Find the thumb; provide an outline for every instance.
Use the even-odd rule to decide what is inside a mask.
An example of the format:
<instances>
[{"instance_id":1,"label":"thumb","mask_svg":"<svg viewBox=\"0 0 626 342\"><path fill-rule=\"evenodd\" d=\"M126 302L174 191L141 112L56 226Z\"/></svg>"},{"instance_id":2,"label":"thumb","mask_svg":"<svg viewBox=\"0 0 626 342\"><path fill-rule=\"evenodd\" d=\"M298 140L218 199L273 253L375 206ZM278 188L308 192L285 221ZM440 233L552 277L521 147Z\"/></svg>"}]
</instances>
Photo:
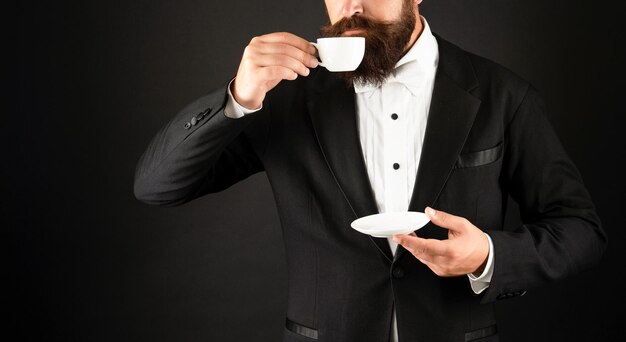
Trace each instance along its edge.
<instances>
[{"instance_id":1,"label":"thumb","mask_svg":"<svg viewBox=\"0 0 626 342\"><path fill-rule=\"evenodd\" d=\"M426 207L425 212L430 221L434 224L440 227L455 231L463 231L465 226L468 222L465 218L458 216L453 215L446 212L434 209L430 207Z\"/></svg>"}]
</instances>

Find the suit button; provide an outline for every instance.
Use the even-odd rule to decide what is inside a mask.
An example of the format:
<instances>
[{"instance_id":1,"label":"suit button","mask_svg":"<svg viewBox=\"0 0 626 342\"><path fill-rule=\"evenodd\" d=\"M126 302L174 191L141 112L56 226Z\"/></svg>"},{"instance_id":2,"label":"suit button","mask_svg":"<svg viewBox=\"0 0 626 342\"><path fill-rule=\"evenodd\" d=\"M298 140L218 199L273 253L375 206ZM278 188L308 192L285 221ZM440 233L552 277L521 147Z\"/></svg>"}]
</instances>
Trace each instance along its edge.
<instances>
[{"instance_id":1,"label":"suit button","mask_svg":"<svg viewBox=\"0 0 626 342\"><path fill-rule=\"evenodd\" d=\"M189 129L191 127L191 123L187 122L188 123L185 123L184 127L185 129Z\"/></svg>"},{"instance_id":2,"label":"suit button","mask_svg":"<svg viewBox=\"0 0 626 342\"><path fill-rule=\"evenodd\" d=\"M191 120L191 125L194 126L197 124L197 120L196 117L192 117Z\"/></svg>"},{"instance_id":3,"label":"suit button","mask_svg":"<svg viewBox=\"0 0 626 342\"><path fill-rule=\"evenodd\" d=\"M397 267L393 269L392 273L393 277L399 279L403 277L404 275L404 271L399 267Z\"/></svg>"}]
</instances>

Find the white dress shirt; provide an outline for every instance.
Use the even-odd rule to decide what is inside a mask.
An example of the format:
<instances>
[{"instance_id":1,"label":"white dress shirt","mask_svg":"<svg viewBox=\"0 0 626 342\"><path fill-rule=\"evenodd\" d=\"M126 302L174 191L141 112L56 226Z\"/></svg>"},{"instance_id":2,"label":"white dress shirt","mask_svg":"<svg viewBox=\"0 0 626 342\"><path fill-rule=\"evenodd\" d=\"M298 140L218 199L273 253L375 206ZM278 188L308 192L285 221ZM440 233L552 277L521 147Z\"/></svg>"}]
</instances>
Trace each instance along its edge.
<instances>
[{"instance_id":1,"label":"white dress shirt","mask_svg":"<svg viewBox=\"0 0 626 342\"><path fill-rule=\"evenodd\" d=\"M360 141L370 183L374 193L379 212L406 212L408 208L415 182L420 159L439 56L438 45L425 18L421 17L424 27L421 34L409 51L398 61L394 71L382 85L378 87L367 84L354 83ZM493 270L493 245L491 239L487 234L490 247L488 261L485 269L479 277L468 274L472 290L477 294L485 290L489 285ZM225 115L231 118L238 118L259 110L250 110L241 106L234 100L229 88L229 97L225 110ZM397 341L397 326L394 311L393 324L393 342ZM388 242L393 253L397 250L397 244L389 238Z\"/></svg>"}]
</instances>

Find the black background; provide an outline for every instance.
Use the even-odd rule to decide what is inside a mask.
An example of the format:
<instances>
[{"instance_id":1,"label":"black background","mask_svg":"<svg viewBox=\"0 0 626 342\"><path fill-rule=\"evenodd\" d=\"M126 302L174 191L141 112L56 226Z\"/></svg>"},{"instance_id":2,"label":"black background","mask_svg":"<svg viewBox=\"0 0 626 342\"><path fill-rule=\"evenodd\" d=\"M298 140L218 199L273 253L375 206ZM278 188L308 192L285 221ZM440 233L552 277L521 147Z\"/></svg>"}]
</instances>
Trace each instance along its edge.
<instances>
[{"instance_id":1,"label":"black background","mask_svg":"<svg viewBox=\"0 0 626 342\"><path fill-rule=\"evenodd\" d=\"M286 30L313 41L320 25L327 23L323 1L112 0L108 1L44 1L23 3L15 10L5 12L14 33L5 38L5 57L13 57L5 66L4 91L11 101L0 117L2 157L2 234L7 265L2 272L9 290L3 291L2 308L11 318L4 321L20 340L57 341L280 341L284 322L286 279L280 228L269 183L262 172L222 192L175 208L150 207L136 201L132 191L134 166L155 132L186 104L230 79L236 72L241 53L252 36ZM583 176L609 236L609 248L600 266L576 276L529 292L526 296L498 302L499 329L504 341L613 341L626 337L621 313L624 306L624 235L623 212L625 188L619 167L624 164L624 55L621 2L546 1L426 0L420 9L434 31L466 49L499 62L531 82L544 95L554 127ZM514 211L509 222L515 223Z\"/></svg>"}]
</instances>

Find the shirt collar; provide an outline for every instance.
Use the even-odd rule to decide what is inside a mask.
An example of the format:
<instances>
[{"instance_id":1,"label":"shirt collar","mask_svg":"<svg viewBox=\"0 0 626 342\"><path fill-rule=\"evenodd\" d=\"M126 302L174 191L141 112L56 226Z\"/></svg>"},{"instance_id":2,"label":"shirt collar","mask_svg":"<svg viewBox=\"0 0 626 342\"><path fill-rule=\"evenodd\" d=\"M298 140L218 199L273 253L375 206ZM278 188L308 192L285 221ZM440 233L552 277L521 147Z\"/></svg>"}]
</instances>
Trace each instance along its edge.
<instances>
[{"instance_id":1,"label":"shirt collar","mask_svg":"<svg viewBox=\"0 0 626 342\"><path fill-rule=\"evenodd\" d=\"M426 72L435 70L438 62L438 45L425 18L421 16L424 27L421 34L413 45L405 55L396 63L394 73L383 83L387 83L395 79L402 78L408 74L413 74ZM379 88L371 84L365 84L358 82L354 83L355 93L368 92ZM414 95L416 94L415 84L405 84Z\"/></svg>"}]
</instances>

